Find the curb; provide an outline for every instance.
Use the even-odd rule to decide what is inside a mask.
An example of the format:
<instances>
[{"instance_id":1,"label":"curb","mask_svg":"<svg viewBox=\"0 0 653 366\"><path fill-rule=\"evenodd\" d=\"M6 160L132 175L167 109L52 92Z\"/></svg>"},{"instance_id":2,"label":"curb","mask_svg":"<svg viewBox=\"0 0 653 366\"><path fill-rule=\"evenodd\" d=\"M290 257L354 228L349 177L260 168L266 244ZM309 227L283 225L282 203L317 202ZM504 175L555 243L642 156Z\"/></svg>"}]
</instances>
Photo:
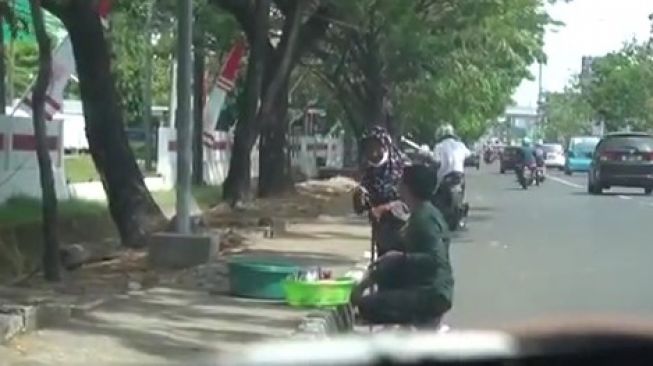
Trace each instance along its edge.
<instances>
[{"instance_id":1,"label":"curb","mask_svg":"<svg viewBox=\"0 0 653 366\"><path fill-rule=\"evenodd\" d=\"M74 317L80 316L102 304L107 299L97 299L92 301L81 304L73 304L59 303L47 301L31 304L0 304L0 344L7 343L17 336L23 334L46 328L64 324Z\"/></svg>"},{"instance_id":2,"label":"curb","mask_svg":"<svg viewBox=\"0 0 653 366\"><path fill-rule=\"evenodd\" d=\"M296 331L293 335L294 338L325 338L336 334L345 333L353 330L354 318L354 313L351 305L342 305L335 307L313 312L306 315L300 322Z\"/></svg>"}]
</instances>

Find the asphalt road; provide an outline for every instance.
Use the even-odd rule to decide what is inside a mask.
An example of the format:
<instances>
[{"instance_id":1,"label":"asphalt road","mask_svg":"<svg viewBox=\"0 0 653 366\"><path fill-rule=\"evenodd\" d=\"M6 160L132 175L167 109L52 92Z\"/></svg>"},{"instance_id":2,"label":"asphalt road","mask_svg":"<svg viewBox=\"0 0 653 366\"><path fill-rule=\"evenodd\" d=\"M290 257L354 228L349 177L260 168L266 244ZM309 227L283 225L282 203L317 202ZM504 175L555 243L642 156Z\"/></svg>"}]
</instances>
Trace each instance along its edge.
<instances>
[{"instance_id":1,"label":"asphalt road","mask_svg":"<svg viewBox=\"0 0 653 366\"><path fill-rule=\"evenodd\" d=\"M570 177L558 172L549 171L551 176L543 186L524 190L519 187L513 174L499 175L497 166L485 166L479 171L470 170L468 174L468 196L471 206L468 228L451 245L456 282L455 305L446 322L455 327L508 327L518 324L592 315L608 316L615 315L653 319L653 293L650 282L653 275L653 197L643 195L643 190L614 189L601 196L591 196L586 193L586 174L575 174Z\"/></svg>"}]
</instances>

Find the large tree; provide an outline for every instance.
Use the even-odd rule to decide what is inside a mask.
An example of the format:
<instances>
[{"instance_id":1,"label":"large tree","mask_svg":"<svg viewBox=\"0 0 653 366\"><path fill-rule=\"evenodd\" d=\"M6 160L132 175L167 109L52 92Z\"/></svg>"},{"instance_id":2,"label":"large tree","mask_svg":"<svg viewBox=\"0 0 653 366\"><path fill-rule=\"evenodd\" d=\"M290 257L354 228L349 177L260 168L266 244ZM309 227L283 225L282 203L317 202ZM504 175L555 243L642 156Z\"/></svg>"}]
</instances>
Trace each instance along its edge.
<instances>
[{"instance_id":1,"label":"large tree","mask_svg":"<svg viewBox=\"0 0 653 366\"><path fill-rule=\"evenodd\" d=\"M51 76L51 42L46 32L40 0L30 0L30 6L34 30L38 45L39 53L39 68L32 97L34 135L37 141L37 156L42 196L43 240L44 245L43 256L43 269L45 279L51 281L60 281L59 246L57 231L57 202L54 179L45 123L45 106L47 89Z\"/></svg>"},{"instance_id":2,"label":"large tree","mask_svg":"<svg viewBox=\"0 0 653 366\"><path fill-rule=\"evenodd\" d=\"M342 103L354 132L359 133L370 125L381 124L396 132L431 133L439 123L446 121L454 123L460 132L471 138L477 137L484 131L487 121L499 115L510 100L510 96L522 79L529 76L528 66L537 60L543 60L542 48L545 27L552 22L544 10L544 0L518 0L488 1L462 0L454 2L442 0L406 2L387 0L364 0L353 2L340 2L339 21L330 31L321 56L323 63L320 68L323 79Z\"/></svg>"},{"instance_id":3,"label":"large tree","mask_svg":"<svg viewBox=\"0 0 653 366\"><path fill-rule=\"evenodd\" d=\"M325 32L329 24L330 2L295 0L273 1L265 20L255 16L258 1L220 0L210 0L216 5L232 14L244 32L250 45L255 44L257 35L265 35L262 52L255 54L250 53L249 60L250 65L263 61L262 85L257 96L250 88L248 105L257 104L254 117L249 108L245 108L236 128L233 153L228 175L224 185L224 194L226 199L234 203L247 196L250 189L250 152L260 133L259 176L259 196L266 196L281 192L290 186L291 182L287 150L287 140L288 124L287 118L289 81L292 71L299 60ZM246 84L250 86L251 78L257 78L262 75L252 72L248 72ZM252 51L259 49L252 46Z\"/></svg>"},{"instance_id":4,"label":"large tree","mask_svg":"<svg viewBox=\"0 0 653 366\"><path fill-rule=\"evenodd\" d=\"M43 6L61 20L65 26L71 39L76 65L86 126L86 133L92 157L101 178L108 200L110 212L117 227L124 245L132 247L145 246L147 234L163 225L164 217L145 185L143 178L128 142L124 127L125 123L120 101L111 70L111 57L101 21L93 2L85 0L71 0L65 1L43 0Z\"/></svg>"},{"instance_id":5,"label":"large tree","mask_svg":"<svg viewBox=\"0 0 653 366\"><path fill-rule=\"evenodd\" d=\"M625 46L622 50L610 53L594 62L591 79L584 91L593 109L604 122L608 132L626 128L645 130L653 128L653 48L645 44L632 43Z\"/></svg>"},{"instance_id":6,"label":"large tree","mask_svg":"<svg viewBox=\"0 0 653 366\"><path fill-rule=\"evenodd\" d=\"M545 119L544 130L545 137L550 140L557 141L566 141L571 137L575 135L582 135L591 133L594 114L592 108L578 87L567 86L562 92L547 93L543 107Z\"/></svg>"}]
</instances>

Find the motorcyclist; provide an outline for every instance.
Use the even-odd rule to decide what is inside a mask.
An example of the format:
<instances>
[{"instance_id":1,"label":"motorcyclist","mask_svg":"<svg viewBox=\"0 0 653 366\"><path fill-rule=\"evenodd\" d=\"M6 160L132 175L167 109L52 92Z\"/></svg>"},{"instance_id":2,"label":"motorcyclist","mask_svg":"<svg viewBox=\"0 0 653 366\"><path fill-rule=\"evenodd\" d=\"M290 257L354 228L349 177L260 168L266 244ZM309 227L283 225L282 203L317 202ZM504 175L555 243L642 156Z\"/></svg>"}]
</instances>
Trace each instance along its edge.
<instances>
[{"instance_id":1,"label":"motorcyclist","mask_svg":"<svg viewBox=\"0 0 653 366\"><path fill-rule=\"evenodd\" d=\"M520 183L520 184L524 185L523 181L522 181L527 173L527 169L537 166L537 155L530 138L524 137L522 140L522 144L521 148L517 151L517 162L516 160L517 168L515 172Z\"/></svg>"},{"instance_id":2,"label":"motorcyclist","mask_svg":"<svg viewBox=\"0 0 653 366\"><path fill-rule=\"evenodd\" d=\"M436 175L437 181L433 199L434 204L441 210L450 226L450 230L455 230L463 223L462 218L467 215L468 205L462 201L460 206L454 204L454 200L453 187L460 185L462 189L462 195L464 200L465 183L464 174L464 165L465 159L471 155L471 152L465 145L455 134L454 127L447 123L438 130L439 139L433 150L432 156L438 167Z\"/></svg>"},{"instance_id":3,"label":"motorcyclist","mask_svg":"<svg viewBox=\"0 0 653 366\"><path fill-rule=\"evenodd\" d=\"M531 139L525 136L522 140L522 145L518 152L517 157L517 163L525 167L529 166L536 165L536 152L532 145L533 145Z\"/></svg>"},{"instance_id":4,"label":"motorcyclist","mask_svg":"<svg viewBox=\"0 0 653 366\"><path fill-rule=\"evenodd\" d=\"M454 284L453 273L449 256L450 241L447 226L439 210L431 204L430 198L435 186L435 177L430 169L422 165L414 165L405 167L401 183L401 197L409 207L411 214L406 226L402 231L402 247L386 253L373 263L361 282L352 290L351 303L357 307L360 317L367 322L375 324L396 324L413 325L419 327L436 327L445 313L451 308ZM379 287L376 292L366 291L375 286Z\"/></svg>"},{"instance_id":5,"label":"motorcyclist","mask_svg":"<svg viewBox=\"0 0 653 366\"><path fill-rule=\"evenodd\" d=\"M442 182L444 177L452 173L459 173L461 176L464 175L464 165L465 159L471 155L471 152L459 138L455 134L455 130L451 124L446 124L438 130L439 139L433 150L433 155L434 159L439 166L437 173L437 181L439 185Z\"/></svg>"},{"instance_id":6,"label":"motorcyclist","mask_svg":"<svg viewBox=\"0 0 653 366\"><path fill-rule=\"evenodd\" d=\"M537 144L535 148L535 152L536 164L538 168L544 169L545 165L545 161L546 153L543 146L544 142L540 139Z\"/></svg>"}]
</instances>

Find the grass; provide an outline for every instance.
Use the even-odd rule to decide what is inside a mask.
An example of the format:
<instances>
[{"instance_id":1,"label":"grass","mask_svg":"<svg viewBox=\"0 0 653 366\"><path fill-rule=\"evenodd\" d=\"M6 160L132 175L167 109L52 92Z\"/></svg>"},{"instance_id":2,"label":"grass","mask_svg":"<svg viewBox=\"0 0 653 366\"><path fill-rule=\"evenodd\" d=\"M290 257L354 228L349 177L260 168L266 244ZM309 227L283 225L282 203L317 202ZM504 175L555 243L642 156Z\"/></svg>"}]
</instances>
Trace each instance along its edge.
<instances>
[{"instance_id":1,"label":"grass","mask_svg":"<svg viewBox=\"0 0 653 366\"><path fill-rule=\"evenodd\" d=\"M22 196L17 196L7 200L4 204L0 205L0 228L14 226L31 223L40 223L42 220L41 203L41 199ZM60 219L71 219L79 217L107 214L108 210L105 202L76 199L58 200L58 213ZM205 210L210 208L221 202L221 187L211 186L197 186L192 188L192 193L201 210ZM175 190L165 191L152 192L152 196L160 207L173 209L175 205Z\"/></svg>"},{"instance_id":2,"label":"grass","mask_svg":"<svg viewBox=\"0 0 653 366\"><path fill-rule=\"evenodd\" d=\"M65 156L64 165L67 180L72 183L86 182L91 181L96 181L100 179L90 155L86 154L81 154L77 155L71 155Z\"/></svg>"},{"instance_id":3,"label":"grass","mask_svg":"<svg viewBox=\"0 0 653 366\"><path fill-rule=\"evenodd\" d=\"M42 218L41 207L41 200L36 198L18 196L9 199L4 204L0 205L0 227L7 227L30 223L40 223ZM58 211L60 219L65 219L103 214L107 213L107 208L105 204L100 202L74 199L69 200L63 200L58 202Z\"/></svg>"},{"instance_id":4,"label":"grass","mask_svg":"<svg viewBox=\"0 0 653 366\"><path fill-rule=\"evenodd\" d=\"M66 155L64 159L66 178L69 183L76 183L94 181L99 181L100 179L90 154L76 154L74 155ZM144 177L156 176L156 173L152 171L146 171L144 167L144 160L139 158L138 162ZM137 152L134 153L139 157L138 156Z\"/></svg>"},{"instance_id":5,"label":"grass","mask_svg":"<svg viewBox=\"0 0 653 366\"><path fill-rule=\"evenodd\" d=\"M200 209L205 210L214 206L221 202L222 194L221 186L194 186L192 189L192 194L200 208ZM174 208L176 200L176 194L174 190L170 190L168 191L162 191L152 192L153 197L160 207Z\"/></svg>"}]
</instances>

